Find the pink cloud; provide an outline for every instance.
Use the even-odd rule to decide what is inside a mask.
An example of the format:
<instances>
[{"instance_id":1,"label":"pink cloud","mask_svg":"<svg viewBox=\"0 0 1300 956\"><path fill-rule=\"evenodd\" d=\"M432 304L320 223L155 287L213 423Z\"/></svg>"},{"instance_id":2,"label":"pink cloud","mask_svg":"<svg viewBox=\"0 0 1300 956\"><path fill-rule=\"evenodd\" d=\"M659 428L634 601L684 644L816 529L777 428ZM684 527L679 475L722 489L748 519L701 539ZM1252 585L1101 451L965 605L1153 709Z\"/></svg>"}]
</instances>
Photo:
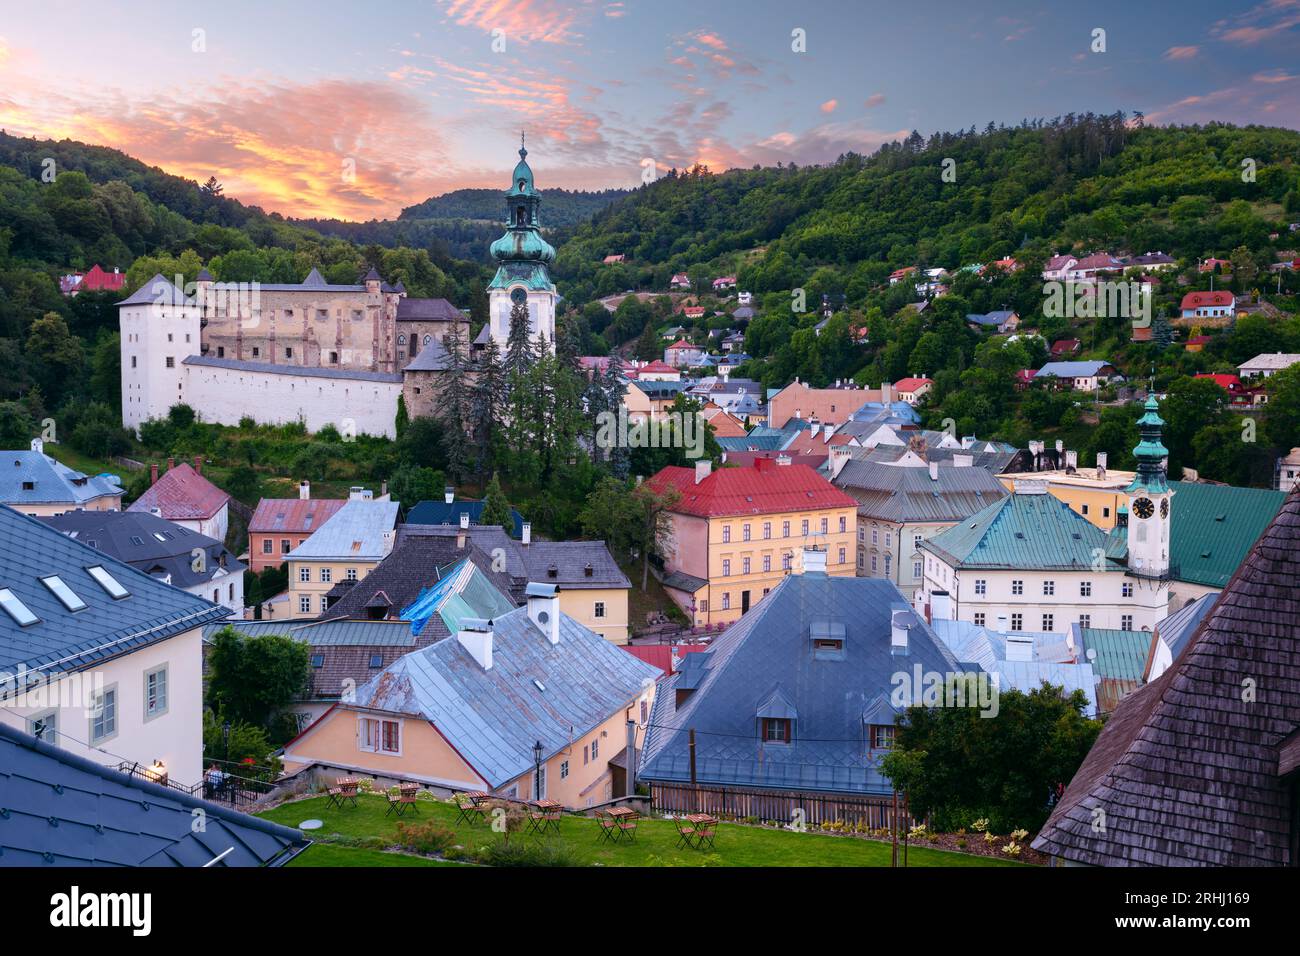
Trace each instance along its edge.
<instances>
[{"instance_id":1,"label":"pink cloud","mask_svg":"<svg viewBox=\"0 0 1300 956\"><path fill-rule=\"evenodd\" d=\"M833 113L838 105L838 101L833 98L821 104L820 111L827 114Z\"/></svg>"},{"instance_id":2,"label":"pink cloud","mask_svg":"<svg viewBox=\"0 0 1300 956\"><path fill-rule=\"evenodd\" d=\"M886 99L885 95L882 93L876 93L867 98L864 105L868 108L874 108L885 103Z\"/></svg>"},{"instance_id":3,"label":"pink cloud","mask_svg":"<svg viewBox=\"0 0 1300 956\"><path fill-rule=\"evenodd\" d=\"M1174 46L1165 51L1163 58L1171 60L1185 60L1195 58L1198 54L1200 49L1198 46L1191 45L1187 46Z\"/></svg>"},{"instance_id":4,"label":"pink cloud","mask_svg":"<svg viewBox=\"0 0 1300 956\"><path fill-rule=\"evenodd\" d=\"M574 28L588 13L588 3L562 2L557 0L448 0L439 1L450 20L460 26L473 27L490 33L495 30L503 31L506 39L557 44L570 44L582 37Z\"/></svg>"},{"instance_id":5,"label":"pink cloud","mask_svg":"<svg viewBox=\"0 0 1300 956\"><path fill-rule=\"evenodd\" d=\"M1267 0L1239 15L1218 21L1211 29L1211 36L1236 45L1251 46L1278 38L1296 29L1300 24L1300 0Z\"/></svg>"}]
</instances>

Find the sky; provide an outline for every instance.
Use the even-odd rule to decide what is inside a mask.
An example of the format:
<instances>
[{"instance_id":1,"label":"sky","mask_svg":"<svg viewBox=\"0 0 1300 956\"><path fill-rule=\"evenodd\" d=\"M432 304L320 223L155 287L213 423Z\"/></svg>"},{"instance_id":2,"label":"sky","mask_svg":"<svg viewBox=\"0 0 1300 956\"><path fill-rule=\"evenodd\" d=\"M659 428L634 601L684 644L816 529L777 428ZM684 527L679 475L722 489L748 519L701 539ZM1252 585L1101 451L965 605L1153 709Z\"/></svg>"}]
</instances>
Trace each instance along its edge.
<instances>
[{"instance_id":1,"label":"sky","mask_svg":"<svg viewBox=\"0 0 1300 956\"><path fill-rule=\"evenodd\" d=\"M825 163L850 150L866 153L903 136L1079 112L1141 111L1153 123L1234 122L1300 128L1300 0L1096 0L1092 3L828 0L422 0L259 2L0 0L0 127L17 135L73 139L114 147L166 171L201 181L215 174L229 196L293 217L392 218L405 206L460 187L506 187L523 130L539 188L635 187L644 174L703 163L715 170L780 162Z\"/></svg>"}]
</instances>

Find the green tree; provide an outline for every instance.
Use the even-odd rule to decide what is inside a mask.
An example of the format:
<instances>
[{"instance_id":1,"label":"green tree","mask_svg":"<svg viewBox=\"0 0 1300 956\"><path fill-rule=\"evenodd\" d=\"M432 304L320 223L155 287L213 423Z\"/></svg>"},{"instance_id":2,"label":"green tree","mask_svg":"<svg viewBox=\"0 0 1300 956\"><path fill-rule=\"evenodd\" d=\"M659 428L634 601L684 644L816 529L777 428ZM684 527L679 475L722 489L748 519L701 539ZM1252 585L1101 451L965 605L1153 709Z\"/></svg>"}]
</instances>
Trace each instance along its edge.
<instances>
[{"instance_id":1,"label":"green tree","mask_svg":"<svg viewBox=\"0 0 1300 956\"><path fill-rule=\"evenodd\" d=\"M510 504L502 490L498 475L494 472L491 480L487 486L481 518L481 523L487 525L498 525L506 529L508 535L514 533L514 524Z\"/></svg>"},{"instance_id":2,"label":"green tree","mask_svg":"<svg viewBox=\"0 0 1300 956\"><path fill-rule=\"evenodd\" d=\"M273 730L272 719L291 703L305 690L310 674L308 644L286 636L278 635L245 636L227 626L214 635L209 659L208 699L215 710L237 721L244 721L269 730Z\"/></svg>"},{"instance_id":3,"label":"green tree","mask_svg":"<svg viewBox=\"0 0 1300 956\"><path fill-rule=\"evenodd\" d=\"M81 380L84 355L81 341L70 331L64 318L56 312L47 312L32 324L26 342L26 354L35 371L35 377L53 407L59 405L63 397L71 392Z\"/></svg>"}]
</instances>

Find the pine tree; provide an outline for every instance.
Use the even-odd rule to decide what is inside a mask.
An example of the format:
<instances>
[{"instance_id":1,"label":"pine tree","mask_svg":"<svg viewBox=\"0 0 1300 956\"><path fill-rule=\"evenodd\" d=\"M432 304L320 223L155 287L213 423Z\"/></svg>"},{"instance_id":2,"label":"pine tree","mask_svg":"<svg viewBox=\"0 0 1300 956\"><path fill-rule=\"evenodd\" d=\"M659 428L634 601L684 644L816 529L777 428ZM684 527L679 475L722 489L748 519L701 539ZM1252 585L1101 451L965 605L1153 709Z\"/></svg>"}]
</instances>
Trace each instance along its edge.
<instances>
[{"instance_id":1,"label":"pine tree","mask_svg":"<svg viewBox=\"0 0 1300 956\"><path fill-rule=\"evenodd\" d=\"M604 406L616 416L624 400L627 386L622 376L620 359L613 355L602 377L601 387L604 394ZM608 457L611 473L621 479L627 478L630 473L630 449L621 441L616 440Z\"/></svg>"},{"instance_id":2,"label":"pine tree","mask_svg":"<svg viewBox=\"0 0 1300 956\"><path fill-rule=\"evenodd\" d=\"M469 367L458 331L453 327L446 337L444 344L448 357L447 366L438 389L440 413L444 423L443 443L447 458L447 470L454 484L464 482L469 472L470 457L469 440L469 401L472 385L469 378Z\"/></svg>"},{"instance_id":3,"label":"pine tree","mask_svg":"<svg viewBox=\"0 0 1300 956\"><path fill-rule=\"evenodd\" d=\"M525 304L516 304L512 307L504 363L504 368L507 375L514 373L524 373L532 363L534 355L530 338L530 323L528 310Z\"/></svg>"},{"instance_id":4,"label":"pine tree","mask_svg":"<svg viewBox=\"0 0 1300 956\"><path fill-rule=\"evenodd\" d=\"M399 394L397 402L397 408L395 418L395 434L398 441L404 436L406 429L409 424L409 415L405 400L404 395Z\"/></svg>"},{"instance_id":5,"label":"pine tree","mask_svg":"<svg viewBox=\"0 0 1300 956\"><path fill-rule=\"evenodd\" d=\"M513 516L510 505L502 490L498 476L495 471L487 487L484 499L484 506L481 516L481 525L498 525L506 529L508 534L514 534Z\"/></svg>"},{"instance_id":6,"label":"pine tree","mask_svg":"<svg viewBox=\"0 0 1300 956\"><path fill-rule=\"evenodd\" d=\"M489 337L480 360L472 390L470 409L470 432L473 438L475 455L474 468L480 482L491 463L499 441L506 389L498 345L495 340Z\"/></svg>"},{"instance_id":7,"label":"pine tree","mask_svg":"<svg viewBox=\"0 0 1300 956\"><path fill-rule=\"evenodd\" d=\"M655 330L653 321L648 321L635 345L634 352L636 358L643 361L651 361L661 356L659 336Z\"/></svg>"}]
</instances>

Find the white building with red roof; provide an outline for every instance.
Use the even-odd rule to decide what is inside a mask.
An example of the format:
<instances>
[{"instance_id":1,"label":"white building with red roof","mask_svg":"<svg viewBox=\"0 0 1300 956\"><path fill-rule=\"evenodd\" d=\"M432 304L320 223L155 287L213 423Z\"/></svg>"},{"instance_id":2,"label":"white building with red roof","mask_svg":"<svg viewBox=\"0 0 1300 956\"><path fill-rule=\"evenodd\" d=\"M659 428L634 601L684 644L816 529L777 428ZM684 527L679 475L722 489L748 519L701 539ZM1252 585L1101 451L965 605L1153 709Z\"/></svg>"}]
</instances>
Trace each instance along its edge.
<instances>
[{"instance_id":1,"label":"white building with red roof","mask_svg":"<svg viewBox=\"0 0 1300 956\"><path fill-rule=\"evenodd\" d=\"M156 464L151 467L151 486L126 510L156 514L169 521L219 541L224 541L228 527L228 505L231 496L201 475L203 459L196 456L193 466L184 462L177 464L169 457L167 471L160 475Z\"/></svg>"},{"instance_id":2,"label":"white building with red roof","mask_svg":"<svg viewBox=\"0 0 1300 956\"><path fill-rule=\"evenodd\" d=\"M1181 315L1184 319L1208 317L1229 317L1233 315L1236 303L1234 294L1225 290L1187 293L1180 303Z\"/></svg>"},{"instance_id":3,"label":"white building with red roof","mask_svg":"<svg viewBox=\"0 0 1300 956\"><path fill-rule=\"evenodd\" d=\"M934 381L925 377L907 377L894 383L894 389L899 399L913 406L917 405L920 400L932 389Z\"/></svg>"},{"instance_id":4,"label":"white building with red roof","mask_svg":"<svg viewBox=\"0 0 1300 956\"><path fill-rule=\"evenodd\" d=\"M676 368L689 368L699 363L704 358L705 351L682 338L665 348L664 361L669 365Z\"/></svg>"}]
</instances>

